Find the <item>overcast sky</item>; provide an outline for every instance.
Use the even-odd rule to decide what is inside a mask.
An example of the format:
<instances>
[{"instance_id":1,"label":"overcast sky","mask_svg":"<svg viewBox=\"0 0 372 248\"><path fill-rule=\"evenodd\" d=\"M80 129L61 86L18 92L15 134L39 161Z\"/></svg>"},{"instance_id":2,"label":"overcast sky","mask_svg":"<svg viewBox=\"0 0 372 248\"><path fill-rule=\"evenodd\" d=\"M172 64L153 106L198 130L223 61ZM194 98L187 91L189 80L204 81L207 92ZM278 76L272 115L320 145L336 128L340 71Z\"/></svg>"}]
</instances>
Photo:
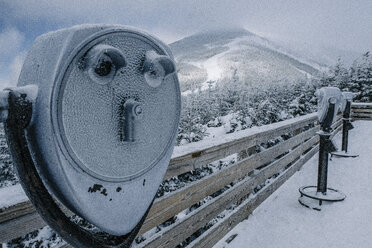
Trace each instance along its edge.
<instances>
[{"instance_id":1,"label":"overcast sky","mask_svg":"<svg viewBox=\"0 0 372 248\"><path fill-rule=\"evenodd\" d=\"M372 0L258 0L254 1L248 0L178 0L146 0L127 1L123 0L110 1L98 0L0 0L0 85L14 85L16 81L25 56L34 39L42 33L82 23L110 23L134 26L152 33L168 43L200 31L222 27L243 27L250 31L275 41L280 40L300 44L310 44L314 46L323 46L358 52L372 51Z\"/></svg>"}]
</instances>

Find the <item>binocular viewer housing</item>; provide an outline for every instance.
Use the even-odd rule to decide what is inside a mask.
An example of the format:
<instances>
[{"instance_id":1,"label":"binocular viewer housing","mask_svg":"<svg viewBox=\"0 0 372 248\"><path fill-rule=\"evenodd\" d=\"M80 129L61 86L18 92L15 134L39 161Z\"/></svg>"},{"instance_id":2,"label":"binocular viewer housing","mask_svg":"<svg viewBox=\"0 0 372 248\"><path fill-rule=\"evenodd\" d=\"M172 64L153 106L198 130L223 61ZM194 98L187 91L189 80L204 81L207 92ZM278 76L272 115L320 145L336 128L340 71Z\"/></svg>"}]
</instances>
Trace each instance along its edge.
<instances>
[{"instance_id":1,"label":"binocular viewer housing","mask_svg":"<svg viewBox=\"0 0 372 248\"><path fill-rule=\"evenodd\" d=\"M338 153L335 144L332 142L331 137L332 125L339 109L340 108L343 113L343 124L342 147L343 151L347 152L347 140L348 130L352 129L352 124L350 122L350 118L351 104L354 94L350 92L345 92L341 93L340 89L333 87L324 87L318 90L315 93L318 99L318 119L320 123L322 131L318 132L320 139L319 144L318 175L317 186L305 186L298 189L301 195L299 199L300 204L309 208L320 211L323 201L333 202L342 201L346 198L345 194L332 188L327 188L328 158L330 152L332 156L351 157L356 157L353 155L347 155ZM318 201L318 205L314 204L313 200Z\"/></svg>"},{"instance_id":2,"label":"binocular viewer housing","mask_svg":"<svg viewBox=\"0 0 372 248\"><path fill-rule=\"evenodd\" d=\"M340 109L343 114L343 118L350 118L351 108L352 99L355 97L354 93L350 92L341 92L338 88L334 87L324 87L314 92L318 99L318 119L321 124L323 128L329 129L335 118L339 109Z\"/></svg>"},{"instance_id":3,"label":"binocular viewer housing","mask_svg":"<svg viewBox=\"0 0 372 248\"><path fill-rule=\"evenodd\" d=\"M340 89L339 89L335 87L324 87L322 88L317 90L315 93L318 99L318 119L320 123L323 130L327 132L330 131L332 123L333 123L337 114L341 100L341 96L342 96Z\"/></svg>"},{"instance_id":4,"label":"binocular viewer housing","mask_svg":"<svg viewBox=\"0 0 372 248\"><path fill-rule=\"evenodd\" d=\"M341 109L344 118L350 118L351 110L351 104L354 97L355 96L354 93L350 92L342 92L342 98Z\"/></svg>"},{"instance_id":5,"label":"binocular viewer housing","mask_svg":"<svg viewBox=\"0 0 372 248\"><path fill-rule=\"evenodd\" d=\"M32 159L39 174L48 191L65 206L109 234L122 235L129 233L139 223L150 207L168 166L176 138L180 114L180 91L173 58L170 50L165 44L147 33L126 26L103 25L82 25L46 34L37 38L28 54L23 66L15 92L25 90L27 95L32 97L32 117L24 132Z\"/></svg>"}]
</instances>

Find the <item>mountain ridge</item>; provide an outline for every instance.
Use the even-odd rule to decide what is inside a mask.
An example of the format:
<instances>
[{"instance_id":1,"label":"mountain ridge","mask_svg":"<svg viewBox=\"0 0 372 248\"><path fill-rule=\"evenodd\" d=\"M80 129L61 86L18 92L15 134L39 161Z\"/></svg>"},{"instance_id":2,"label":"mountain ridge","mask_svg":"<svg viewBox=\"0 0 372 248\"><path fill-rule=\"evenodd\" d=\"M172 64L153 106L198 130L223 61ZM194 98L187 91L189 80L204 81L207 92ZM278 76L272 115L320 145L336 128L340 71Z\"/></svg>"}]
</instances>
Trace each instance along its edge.
<instances>
[{"instance_id":1,"label":"mountain ridge","mask_svg":"<svg viewBox=\"0 0 372 248\"><path fill-rule=\"evenodd\" d=\"M203 90L207 89L214 85L221 82L231 80L233 76L238 77L241 83L250 84L291 83L301 80L308 80L319 75L322 64L308 63L278 49L273 42L266 39L244 29L238 28L232 29L213 30L202 32L189 36L170 44L172 50L177 64L182 93L189 93L196 89Z\"/></svg>"}]
</instances>

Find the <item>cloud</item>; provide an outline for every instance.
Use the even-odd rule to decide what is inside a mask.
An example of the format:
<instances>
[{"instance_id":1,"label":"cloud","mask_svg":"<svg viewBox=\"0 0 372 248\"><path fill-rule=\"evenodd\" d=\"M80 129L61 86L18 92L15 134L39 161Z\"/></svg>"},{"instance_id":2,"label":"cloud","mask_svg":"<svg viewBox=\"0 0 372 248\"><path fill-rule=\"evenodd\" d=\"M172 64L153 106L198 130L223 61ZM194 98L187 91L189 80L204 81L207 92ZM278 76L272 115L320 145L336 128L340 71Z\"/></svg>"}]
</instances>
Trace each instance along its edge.
<instances>
[{"instance_id":1,"label":"cloud","mask_svg":"<svg viewBox=\"0 0 372 248\"><path fill-rule=\"evenodd\" d=\"M367 31L372 30L372 1L368 0L313 0L309 1L275 0L186 0L181 1L171 0L110 0L106 1L98 0L31 0L27 1L13 0L5 4L7 18L19 23L29 29L34 25L41 27L48 26L52 29L60 28L82 23L115 23L135 26L144 29L161 37L165 34L166 39L182 37L199 31L218 27L243 26L252 31L274 38L329 45L330 44L342 48L364 51L371 48L372 33Z\"/></svg>"},{"instance_id":2,"label":"cloud","mask_svg":"<svg viewBox=\"0 0 372 248\"><path fill-rule=\"evenodd\" d=\"M8 85L8 79L3 79L5 78L0 77L0 90L4 89L4 88L8 87L9 83Z\"/></svg>"},{"instance_id":3,"label":"cloud","mask_svg":"<svg viewBox=\"0 0 372 248\"><path fill-rule=\"evenodd\" d=\"M9 58L10 57L12 57L20 51L22 47L22 43L23 43L25 38L23 34L19 32L16 28L9 28L4 30L4 31L0 33L0 62L5 64L5 60Z\"/></svg>"},{"instance_id":4,"label":"cloud","mask_svg":"<svg viewBox=\"0 0 372 248\"><path fill-rule=\"evenodd\" d=\"M175 33L177 37L181 34L184 36L209 27L217 27L233 25L242 25L242 21L248 12L246 0L233 0L229 1L213 0L205 0L201 1L195 0L180 1L168 0L157 1L145 0L130 1L120 0L103 1L99 0L66 0L62 1L42 0L37 1L33 0L25 1L14 0L8 2L6 7L11 16L15 21L19 21L23 25L27 25L42 23L47 25L54 24L57 26L68 26L83 23L116 23L135 26L149 31L156 30L162 33Z\"/></svg>"},{"instance_id":5,"label":"cloud","mask_svg":"<svg viewBox=\"0 0 372 248\"><path fill-rule=\"evenodd\" d=\"M23 44L25 40L25 36L18 29L14 28L8 28L0 33L0 88L2 88L16 85L26 54L23 48Z\"/></svg>"},{"instance_id":6,"label":"cloud","mask_svg":"<svg viewBox=\"0 0 372 248\"><path fill-rule=\"evenodd\" d=\"M0 89L2 89L6 87L12 87L17 85L18 79L19 76L26 56L26 52L22 51L16 55L9 65L6 66L6 68L7 72L5 76L1 77L0 78Z\"/></svg>"},{"instance_id":7,"label":"cloud","mask_svg":"<svg viewBox=\"0 0 372 248\"><path fill-rule=\"evenodd\" d=\"M19 75L20 75L21 70L26 56L26 52L24 51L22 52L21 52L14 58L9 67L9 72L10 70L9 77L9 82L8 82L10 86L14 86L17 84Z\"/></svg>"}]
</instances>

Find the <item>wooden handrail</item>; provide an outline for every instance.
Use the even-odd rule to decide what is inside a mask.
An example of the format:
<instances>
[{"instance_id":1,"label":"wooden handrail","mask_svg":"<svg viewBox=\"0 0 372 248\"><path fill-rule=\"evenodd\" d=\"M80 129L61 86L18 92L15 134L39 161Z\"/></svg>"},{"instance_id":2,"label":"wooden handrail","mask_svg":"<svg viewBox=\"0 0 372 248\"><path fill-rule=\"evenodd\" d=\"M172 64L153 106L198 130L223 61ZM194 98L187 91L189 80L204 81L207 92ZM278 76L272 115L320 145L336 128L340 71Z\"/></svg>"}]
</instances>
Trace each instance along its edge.
<instances>
[{"instance_id":1,"label":"wooden handrail","mask_svg":"<svg viewBox=\"0 0 372 248\"><path fill-rule=\"evenodd\" d=\"M165 179L179 175L209 163L220 159L241 151L242 147L247 148L260 144L268 140L282 135L300 128L309 124L317 121L317 117L316 113L310 114L287 120L267 125L248 129L229 134L213 139L201 140L196 147L195 143L189 144L175 148L169 167L166 174Z\"/></svg>"},{"instance_id":2,"label":"wooden handrail","mask_svg":"<svg viewBox=\"0 0 372 248\"><path fill-rule=\"evenodd\" d=\"M372 103L353 103L352 106L352 118L355 120L372 120Z\"/></svg>"},{"instance_id":3,"label":"wooden handrail","mask_svg":"<svg viewBox=\"0 0 372 248\"><path fill-rule=\"evenodd\" d=\"M231 183L238 180L242 180L232 188L236 190L229 190L211 201L204 207L199 209L176 226L182 225L190 231L197 231L192 228L198 228L211 218L215 217L214 212L222 211L231 202L239 202L243 192L247 194L263 181L292 163L296 164L300 161L304 161L302 156L309 157L310 152L314 153L314 147L319 140L315 134L320 128L316 125L317 117L315 113L272 124L253 128L226 135L217 139L208 139L204 141L175 148L165 179L181 174L249 148L261 144L285 134L291 133L293 137L266 150L255 154L232 165L164 196L156 199L140 232L143 233L158 225ZM24 201L0 210L0 243L13 239L45 226L45 224L36 212L31 204L25 198ZM193 233L179 232L175 225L171 225L174 230L163 231L151 238L152 242L147 241L140 245L146 247L165 247L169 244L178 244ZM245 176L263 166L267 166L251 178ZM340 129L342 121L339 116L334 125L336 132ZM241 191L236 185L247 185L240 186L247 190ZM206 209L217 209L209 214ZM5 189L0 189L0 196ZM304 130L309 124L313 126ZM225 199L235 199L230 202ZM250 185L248 190L246 186Z\"/></svg>"}]
</instances>

